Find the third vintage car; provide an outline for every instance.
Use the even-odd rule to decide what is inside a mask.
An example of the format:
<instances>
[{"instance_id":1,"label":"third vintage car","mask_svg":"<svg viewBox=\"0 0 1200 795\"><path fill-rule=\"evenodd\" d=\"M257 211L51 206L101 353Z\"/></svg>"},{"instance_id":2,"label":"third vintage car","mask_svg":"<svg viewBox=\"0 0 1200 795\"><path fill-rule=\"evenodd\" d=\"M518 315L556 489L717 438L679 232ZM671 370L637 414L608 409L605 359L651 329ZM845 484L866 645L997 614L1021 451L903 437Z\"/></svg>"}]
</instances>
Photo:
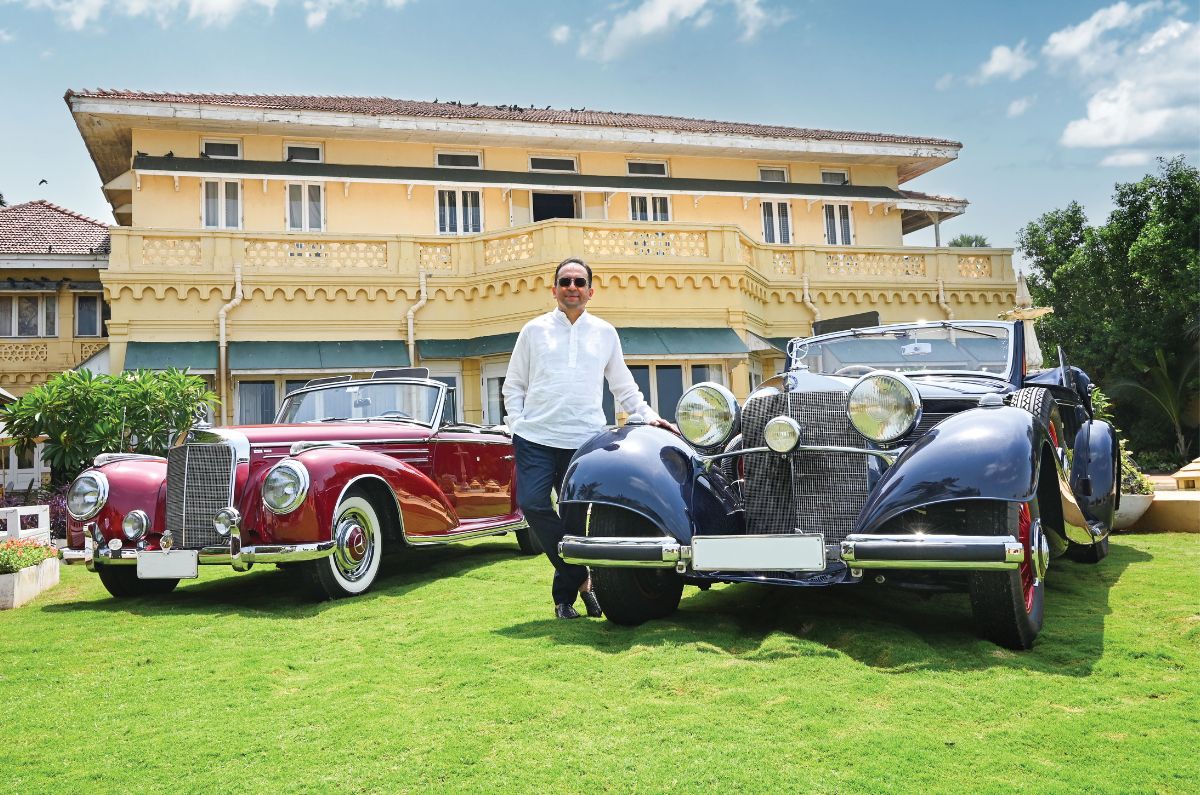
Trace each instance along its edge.
<instances>
[{"instance_id":1,"label":"third vintage car","mask_svg":"<svg viewBox=\"0 0 1200 795\"><path fill-rule=\"evenodd\" d=\"M514 501L512 439L504 428L487 428L455 421L454 391L420 367L377 372L370 378L337 377L313 381L286 396L274 424L220 428L202 424L184 433L165 458L121 453L102 455L74 481L68 493L68 548L62 553L66 562L86 562L116 598L170 592L181 579L197 578L201 564L222 565L242 572L259 563L293 567L305 589L319 597L336 598L363 593L375 582L384 551L440 545L483 536L514 532L523 553L540 551Z\"/></svg>"},{"instance_id":2,"label":"third vintage car","mask_svg":"<svg viewBox=\"0 0 1200 795\"><path fill-rule=\"evenodd\" d=\"M559 549L565 560L592 566L595 591L609 620L630 625L667 616L678 607L684 583L749 582L796 586L852 584L867 578L903 587L966 592L981 635L1007 648L1030 649L1043 624L1046 575L1052 559L1061 556L1092 564L1104 559L1117 496L1117 441L1112 426L1092 416L1089 378L1061 359L1055 368L1034 371L1027 360L1026 329L1021 322L970 321L904 324L857 329L790 342L787 371L764 382L740 406L729 391L715 382L695 385L678 402L677 421L684 438L636 421L601 433L580 449L570 465L559 501L570 530Z\"/></svg>"}]
</instances>

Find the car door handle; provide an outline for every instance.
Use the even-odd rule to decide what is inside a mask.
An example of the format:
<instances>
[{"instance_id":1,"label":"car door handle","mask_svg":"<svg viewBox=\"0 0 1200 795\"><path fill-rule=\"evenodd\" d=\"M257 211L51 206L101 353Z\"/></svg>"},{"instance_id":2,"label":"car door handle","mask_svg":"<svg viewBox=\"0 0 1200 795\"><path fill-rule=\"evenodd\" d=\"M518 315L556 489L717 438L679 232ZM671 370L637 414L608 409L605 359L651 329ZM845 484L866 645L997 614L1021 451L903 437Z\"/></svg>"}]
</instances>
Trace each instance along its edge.
<instances>
[{"instance_id":1,"label":"car door handle","mask_svg":"<svg viewBox=\"0 0 1200 795\"><path fill-rule=\"evenodd\" d=\"M506 461L510 461L514 460L514 455L505 455L507 456L503 456L501 460Z\"/></svg>"}]
</instances>

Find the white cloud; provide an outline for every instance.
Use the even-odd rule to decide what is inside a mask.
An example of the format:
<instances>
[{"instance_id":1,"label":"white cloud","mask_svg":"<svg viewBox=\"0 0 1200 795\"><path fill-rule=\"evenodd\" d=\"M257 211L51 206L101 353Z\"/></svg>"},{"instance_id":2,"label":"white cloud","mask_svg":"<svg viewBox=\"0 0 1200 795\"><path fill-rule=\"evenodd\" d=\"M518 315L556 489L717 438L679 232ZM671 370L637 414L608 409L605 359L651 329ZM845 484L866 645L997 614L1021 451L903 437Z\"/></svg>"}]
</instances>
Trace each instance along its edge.
<instances>
[{"instance_id":1,"label":"white cloud","mask_svg":"<svg viewBox=\"0 0 1200 795\"><path fill-rule=\"evenodd\" d=\"M15 36L4 29L0 29L0 44L3 44L11 42L15 39Z\"/></svg>"},{"instance_id":2,"label":"white cloud","mask_svg":"<svg viewBox=\"0 0 1200 795\"><path fill-rule=\"evenodd\" d=\"M763 7L763 0L642 0L636 7L618 6L618 14L613 19L599 19L590 26L591 37L596 43L586 42L579 48L582 55L605 61L615 60L644 40L665 34L686 23L698 28L708 27L718 18L717 9L732 6L739 41L752 41L765 27L781 25L791 17L787 11Z\"/></svg>"},{"instance_id":3,"label":"white cloud","mask_svg":"<svg viewBox=\"0 0 1200 795\"><path fill-rule=\"evenodd\" d=\"M1156 0L1133 6L1123 1L1099 10L1078 25L1070 26L1051 34L1043 48L1043 53L1051 59L1062 62L1074 62L1081 70L1088 71L1103 67L1113 56L1114 43L1105 37L1106 33L1134 26L1149 14L1162 8L1162 3Z\"/></svg>"},{"instance_id":4,"label":"white cloud","mask_svg":"<svg viewBox=\"0 0 1200 795\"><path fill-rule=\"evenodd\" d=\"M0 3L8 2L19 3L30 9L50 11L65 27L77 30L94 25L101 25L112 18L152 18L164 27L181 19L207 26L220 26L228 24L241 15L255 11L274 12L278 6L285 5L302 12L309 29L321 27L335 9L351 13L371 3L377 3L385 8L398 9L403 7L411 0L0 0Z\"/></svg>"},{"instance_id":5,"label":"white cloud","mask_svg":"<svg viewBox=\"0 0 1200 795\"><path fill-rule=\"evenodd\" d=\"M1137 150L1127 150L1112 153L1100 161L1100 166L1105 167L1119 167L1144 166L1151 162L1153 155L1149 152Z\"/></svg>"},{"instance_id":6,"label":"white cloud","mask_svg":"<svg viewBox=\"0 0 1200 795\"><path fill-rule=\"evenodd\" d=\"M1015 118L1022 115L1033 105L1034 97L1025 97L1014 100L1008 105L1007 114L1008 118Z\"/></svg>"},{"instance_id":7,"label":"white cloud","mask_svg":"<svg viewBox=\"0 0 1200 795\"><path fill-rule=\"evenodd\" d=\"M998 45L992 49L989 59L981 66L977 75L971 81L980 84L994 79L1004 77L1014 81L1020 78L1034 68L1035 62L1027 56L1025 40L1021 40L1014 49L1004 45Z\"/></svg>"},{"instance_id":8,"label":"white cloud","mask_svg":"<svg viewBox=\"0 0 1200 795\"><path fill-rule=\"evenodd\" d=\"M564 44L568 42L570 38L571 32L570 26L564 24L557 26L551 30L550 37L555 44Z\"/></svg>"},{"instance_id":9,"label":"white cloud","mask_svg":"<svg viewBox=\"0 0 1200 795\"><path fill-rule=\"evenodd\" d=\"M945 73L935 82L934 86L937 91L945 91L952 87L955 81L955 76L951 73Z\"/></svg>"}]
</instances>

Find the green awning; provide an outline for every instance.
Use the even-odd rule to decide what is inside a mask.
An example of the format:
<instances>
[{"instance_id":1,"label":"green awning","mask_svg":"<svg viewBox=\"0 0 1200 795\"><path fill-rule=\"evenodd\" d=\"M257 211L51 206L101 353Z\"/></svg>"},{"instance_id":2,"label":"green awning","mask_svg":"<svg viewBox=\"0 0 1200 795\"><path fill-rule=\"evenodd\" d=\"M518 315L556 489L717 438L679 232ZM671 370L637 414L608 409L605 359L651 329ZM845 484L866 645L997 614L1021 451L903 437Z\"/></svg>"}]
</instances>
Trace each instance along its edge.
<instances>
[{"instance_id":1,"label":"green awning","mask_svg":"<svg viewBox=\"0 0 1200 795\"><path fill-rule=\"evenodd\" d=\"M260 341L230 342L229 347L229 365L231 370L284 370L307 371L334 370L366 370L406 366L410 364L406 343L398 340L382 341L317 341L307 342L285 341Z\"/></svg>"},{"instance_id":2,"label":"green awning","mask_svg":"<svg viewBox=\"0 0 1200 795\"><path fill-rule=\"evenodd\" d=\"M144 369L149 370L184 369L216 371L218 363L218 348L216 342L134 342L127 343L124 367L126 371Z\"/></svg>"},{"instance_id":3,"label":"green awning","mask_svg":"<svg viewBox=\"0 0 1200 795\"><path fill-rule=\"evenodd\" d=\"M750 350L734 331L724 328L618 328L618 333L624 354L641 356L662 355L745 355ZM423 340L417 342L418 357L422 360L457 359L511 353L518 335L510 333L469 339L447 340Z\"/></svg>"},{"instance_id":4,"label":"green awning","mask_svg":"<svg viewBox=\"0 0 1200 795\"><path fill-rule=\"evenodd\" d=\"M509 353L513 350L518 334L508 333L467 339L429 340L417 340L418 357L421 360L462 359Z\"/></svg>"}]
</instances>

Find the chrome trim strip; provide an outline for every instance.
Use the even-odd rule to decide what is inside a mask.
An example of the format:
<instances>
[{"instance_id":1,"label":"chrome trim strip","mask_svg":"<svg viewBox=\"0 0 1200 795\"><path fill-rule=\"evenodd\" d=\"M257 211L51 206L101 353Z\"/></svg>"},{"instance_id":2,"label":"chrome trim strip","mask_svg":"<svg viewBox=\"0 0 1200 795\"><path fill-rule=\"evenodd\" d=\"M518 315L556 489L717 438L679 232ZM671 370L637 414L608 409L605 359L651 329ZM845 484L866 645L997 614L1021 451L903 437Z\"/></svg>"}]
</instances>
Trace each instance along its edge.
<instances>
[{"instance_id":1,"label":"chrome trim strip","mask_svg":"<svg viewBox=\"0 0 1200 795\"><path fill-rule=\"evenodd\" d=\"M527 528L529 523L524 518L511 522L480 529L467 531L406 539L410 545L415 547L424 546L438 546L476 538L503 534Z\"/></svg>"},{"instance_id":2,"label":"chrome trim strip","mask_svg":"<svg viewBox=\"0 0 1200 795\"><path fill-rule=\"evenodd\" d=\"M292 444L289 450L289 455L295 456L313 449L336 448L347 448L358 449L358 445L342 442L314 441L299 441ZM256 446L257 445L252 445L252 449Z\"/></svg>"},{"instance_id":3,"label":"chrome trim strip","mask_svg":"<svg viewBox=\"0 0 1200 795\"><path fill-rule=\"evenodd\" d=\"M691 547L681 544L673 538L621 537L585 537L567 535L559 545L560 554L566 563L603 567L608 566L628 568L676 568L679 563L686 564L691 558ZM630 560L607 557L613 549L643 550L660 549L660 560ZM562 553L567 546L594 550L595 555L568 555Z\"/></svg>"},{"instance_id":4,"label":"chrome trim strip","mask_svg":"<svg viewBox=\"0 0 1200 795\"><path fill-rule=\"evenodd\" d=\"M841 544L842 561L857 569L987 570L1009 570L1017 568L1025 556L1024 548L1015 537L1005 536L918 535L850 534ZM993 548L1002 560L981 561L975 560L932 559L925 553L931 549L947 549L954 547ZM901 559L860 559L860 554L886 548L894 552L899 545L905 557Z\"/></svg>"},{"instance_id":5,"label":"chrome trim strip","mask_svg":"<svg viewBox=\"0 0 1200 795\"><path fill-rule=\"evenodd\" d=\"M318 543L261 545L248 547L240 547L236 559L230 547L220 546L205 547L198 550L198 562L202 565L214 565L219 564L232 565L237 571L247 571L252 563L298 562L323 558L332 554L334 541L323 541ZM103 548L97 551L94 562L98 565L135 565L139 551L135 549L122 549L114 551ZM78 549L69 551L78 554Z\"/></svg>"},{"instance_id":6,"label":"chrome trim strip","mask_svg":"<svg viewBox=\"0 0 1200 795\"><path fill-rule=\"evenodd\" d=\"M357 447L365 449L366 445L375 446L388 444L393 445L421 445L438 443L496 445L512 445L511 436L497 439L471 439L470 441L458 439L449 439L426 437L415 439L358 439L338 440L316 443L320 445ZM286 442L276 442L270 443L253 443L252 448L256 450L267 448L276 448L285 446ZM452 428L455 426L451 425L444 427ZM347 422L356 422L349 419Z\"/></svg>"},{"instance_id":7,"label":"chrome trim strip","mask_svg":"<svg viewBox=\"0 0 1200 795\"><path fill-rule=\"evenodd\" d=\"M166 462L166 458L162 456L132 453L103 453L96 456L93 462L93 466L99 467L116 462L130 460L141 460Z\"/></svg>"},{"instance_id":8,"label":"chrome trim strip","mask_svg":"<svg viewBox=\"0 0 1200 795\"><path fill-rule=\"evenodd\" d=\"M822 452L860 454L872 456L879 458L891 466L905 449L893 450L889 451L850 447L810 445L798 445L789 452ZM707 469L712 463L722 459L758 453L769 453L779 455L788 455L788 453L778 453L767 447L758 447L754 448L745 448L734 451L699 457Z\"/></svg>"}]
</instances>

